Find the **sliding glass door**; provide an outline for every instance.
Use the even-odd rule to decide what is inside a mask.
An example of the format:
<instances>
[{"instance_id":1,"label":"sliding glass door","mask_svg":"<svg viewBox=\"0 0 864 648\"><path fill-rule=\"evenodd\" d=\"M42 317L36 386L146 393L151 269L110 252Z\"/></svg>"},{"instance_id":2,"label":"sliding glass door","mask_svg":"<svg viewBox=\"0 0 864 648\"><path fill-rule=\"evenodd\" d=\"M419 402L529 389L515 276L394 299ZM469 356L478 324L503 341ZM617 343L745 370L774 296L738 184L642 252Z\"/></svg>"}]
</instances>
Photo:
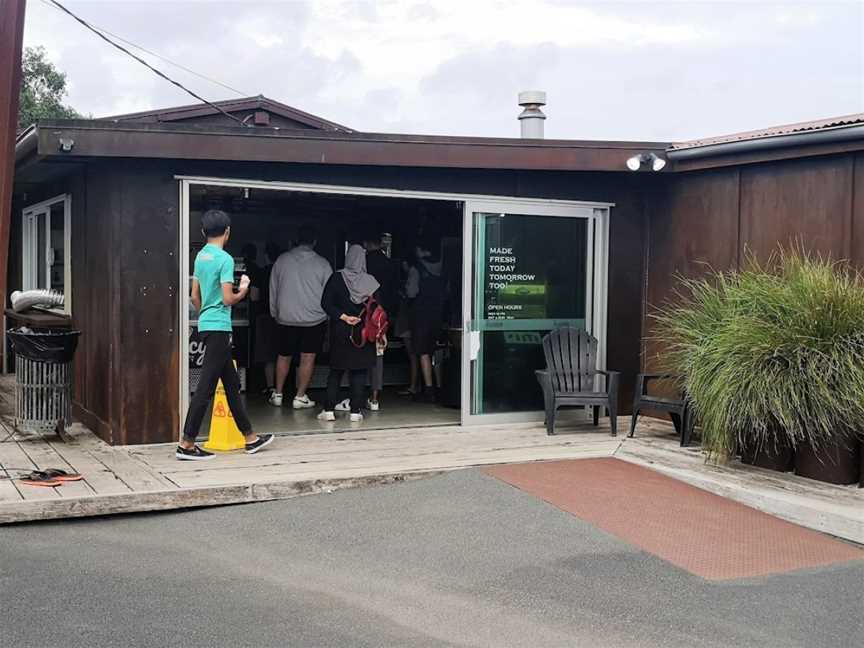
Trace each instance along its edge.
<instances>
[{"instance_id":1,"label":"sliding glass door","mask_svg":"<svg viewBox=\"0 0 864 648\"><path fill-rule=\"evenodd\" d=\"M462 376L468 380L463 393L463 420L532 420L540 417L542 397L534 372L545 365L542 348L542 337L552 330L563 326L589 330L599 338L606 335L598 326L601 321L605 324L605 304L598 304L598 297L605 296L606 216L608 209L589 206L534 203L495 203L467 202L466 207L466 253L470 254L470 303L465 305L467 352Z\"/></svg>"}]
</instances>

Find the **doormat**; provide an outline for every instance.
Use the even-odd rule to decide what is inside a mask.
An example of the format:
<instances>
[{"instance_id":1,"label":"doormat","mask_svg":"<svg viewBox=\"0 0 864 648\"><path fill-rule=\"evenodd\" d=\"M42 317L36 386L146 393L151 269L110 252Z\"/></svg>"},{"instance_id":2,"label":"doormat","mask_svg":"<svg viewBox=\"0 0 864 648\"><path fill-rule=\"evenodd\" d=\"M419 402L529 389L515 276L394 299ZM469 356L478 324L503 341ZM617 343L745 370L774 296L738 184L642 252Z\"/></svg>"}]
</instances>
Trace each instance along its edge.
<instances>
[{"instance_id":1,"label":"doormat","mask_svg":"<svg viewBox=\"0 0 864 648\"><path fill-rule=\"evenodd\" d=\"M494 466L483 471L568 512L637 547L706 580L726 580L761 576L864 558L862 549L676 480L649 469L613 458L600 458Z\"/></svg>"}]
</instances>

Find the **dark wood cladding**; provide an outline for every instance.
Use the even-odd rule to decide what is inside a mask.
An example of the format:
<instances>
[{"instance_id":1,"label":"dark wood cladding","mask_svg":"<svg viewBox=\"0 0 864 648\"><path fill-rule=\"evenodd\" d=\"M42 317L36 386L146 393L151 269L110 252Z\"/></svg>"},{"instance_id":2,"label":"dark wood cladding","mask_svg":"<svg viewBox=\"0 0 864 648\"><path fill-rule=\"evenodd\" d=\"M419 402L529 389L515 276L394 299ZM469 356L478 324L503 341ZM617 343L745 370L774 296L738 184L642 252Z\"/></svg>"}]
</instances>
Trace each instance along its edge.
<instances>
[{"instance_id":1,"label":"dark wood cladding","mask_svg":"<svg viewBox=\"0 0 864 648\"><path fill-rule=\"evenodd\" d=\"M179 425L178 398L177 302L178 188L172 176L139 163L119 165L107 160L77 167L63 178L39 186L16 198L13 212L19 215L24 207L68 192L72 199L72 243L71 266L73 325L82 332L75 360L74 415L109 442L119 444L174 440ZM9 265L10 286L21 286L21 250L17 244ZM13 223L20 242L20 216Z\"/></svg>"},{"instance_id":2,"label":"dark wood cladding","mask_svg":"<svg viewBox=\"0 0 864 648\"><path fill-rule=\"evenodd\" d=\"M622 372L621 383L619 387L619 412L626 415L631 412L636 375L640 370L639 358L643 304L643 287L645 282L643 260L647 229L645 194L643 179L637 176L627 176L615 182L617 190L610 188L610 192L616 193L615 206L611 211L610 232L607 317L607 368Z\"/></svg>"},{"instance_id":3,"label":"dark wood cladding","mask_svg":"<svg viewBox=\"0 0 864 648\"><path fill-rule=\"evenodd\" d=\"M179 426L178 282L179 204L177 184L170 177L144 164L125 167L112 190L116 203L113 217L118 235L112 247L114 286L112 341L114 346L115 380L119 390L115 420L119 443L148 443L176 439Z\"/></svg>"},{"instance_id":4,"label":"dark wood cladding","mask_svg":"<svg viewBox=\"0 0 864 648\"><path fill-rule=\"evenodd\" d=\"M864 269L864 153L851 153L677 174L667 178L650 205L646 294L649 309L673 297L677 273L692 277L700 275L709 267L723 269L740 267L749 252L764 261L782 245L799 244L805 249L839 259L847 259ZM656 369L658 349L651 344L651 318L646 317L643 327L643 366Z\"/></svg>"},{"instance_id":5,"label":"dark wood cladding","mask_svg":"<svg viewBox=\"0 0 864 648\"><path fill-rule=\"evenodd\" d=\"M179 297L179 183L176 174L507 196L615 202L611 212L607 366L622 373L621 412L629 411L635 375L639 370L640 330L644 280L642 258L647 230L642 192L649 177L637 174L454 169L288 164L252 164L182 161L144 161L113 159L65 166L65 174L37 184L26 184L17 197L16 214L25 206L68 191L72 196L72 306L74 325L83 332L76 360L75 415L107 440L115 445L174 441L179 428ZM10 268L10 276L20 276L20 248Z\"/></svg>"},{"instance_id":6,"label":"dark wood cladding","mask_svg":"<svg viewBox=\"0 0 864 648\"><path fill-rule=\"evenodd\" d=\"M645 365L651 370L659 368L654 360L657 350L652 341L652 312L672 297L679 276L699 276L713 269L723 270L738 266L738 239L739 173L737 169L724 169L716 172L671 177L664 185L656 188L650 196L648 211L647 279L645 312L643 329Z\"/></svg>"},{"instance_id":7,"label":"dark wood cladding","mask_svg":"<svg viewBox=\"0 0 864 648\"><path fill-rule=\"evenodd\" d=\"M850 223L851 232L849 237L851 244L850 260L859 268L864 269L864 153L859 153L852 159L853 171L852 193L849 197L851 218Z\"/></svg>"},{"instance_id":8,"label":"dark wood cladding","mask_svg":"<svg viewBox=\"0 0 864 648\"><path fill-rule=\"evenodd\" d=\"M770 170L763 165L741 168L741 244L760 258L765 258L777 249L778 244L788 245L800 242L808 249L838 258L849 258L851 250L850 235L853 156L809 159L771 165Z\"/></svg>"},{"instance_id":9,"label":"dark wood cladding","mask_svg":"<svg viewBox=\"0 0 864 648\"><path fill-rule=\"evenodd\" d=\"M72 307L74 324L83 332L76 360L76 400L80 418L115 445L173 440L178 426L177 282L178 202L176 184L167 176L152 173L142 164L117 165L104 161L89 165L81 175L87 178L85 187L72 183Z\"/></svg>"}]
</instances>

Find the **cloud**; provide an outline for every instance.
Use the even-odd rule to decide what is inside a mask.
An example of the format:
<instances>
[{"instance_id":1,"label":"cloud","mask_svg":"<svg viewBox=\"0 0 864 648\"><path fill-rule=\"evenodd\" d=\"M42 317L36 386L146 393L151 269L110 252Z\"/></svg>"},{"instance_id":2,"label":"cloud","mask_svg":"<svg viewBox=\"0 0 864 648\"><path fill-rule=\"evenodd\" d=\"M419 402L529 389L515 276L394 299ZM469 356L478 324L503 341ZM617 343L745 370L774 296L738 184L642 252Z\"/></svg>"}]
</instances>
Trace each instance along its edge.
<instances>
[{"instance_id":1,"label":"cloud","mask_svg":"<svg viewBox=\"0 0 864 648\"><path fill-rule=\"evenodd\" d=\"M518 136L516 93L527 88L549 92L547 137L675 140L864 110L864 8L857 3L791 3L571 2L564 0L383 0L376 2L317 0L222 2L120 0L109 2L67 0L66 5L89 21L250 95L259 93L362 130L500 136ZM193 102L190 98L40 1L28 2L25 43L45 45L52 60L69 75L69 103L84 112L103 115ZM226 99L237 95L146 55L153 64L210 99Z\"/></svg>"}]
</instances>

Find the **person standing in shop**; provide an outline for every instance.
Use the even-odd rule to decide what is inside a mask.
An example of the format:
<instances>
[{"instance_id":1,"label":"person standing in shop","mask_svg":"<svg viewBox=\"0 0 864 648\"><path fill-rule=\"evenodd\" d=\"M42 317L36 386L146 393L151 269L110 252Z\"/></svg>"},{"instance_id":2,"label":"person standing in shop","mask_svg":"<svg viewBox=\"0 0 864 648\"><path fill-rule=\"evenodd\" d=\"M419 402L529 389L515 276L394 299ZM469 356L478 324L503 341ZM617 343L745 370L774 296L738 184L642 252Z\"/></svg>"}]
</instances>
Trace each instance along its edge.
<instances>
[{"instance_id":1,"label":"person standing in shop","mask_svg":"<svg viewBox=\"0 0 864 648\"><path fill-rule=\"evenodd\" d=\"M204 450L195 442L207 409L221 379L232 416L245 439L246 454L255 454L273 441L273 434L257 435L253 430L240 394L240 383L232 356L232 329L231 308L246 298L250 287L250 280L247 274L242 275L238 292L234 291L234 259L223 250L230 236L230 218L223 210L209 210L202 215L202 230L208 242L196 255L191 290L191 302L199 313L198 330L205 349L198 386L191 400L185 422L182 436L175 453L177 460L198 461L212 459L214 454Z\"/></svg>"},{"instance_id":2,"label":"person standing in shop","mask_svg":"<svg viewBox=\"0 0 864 648\"><path fill-rule=\"evenodd\" d=\"M449 293L447 281L443 274L443 265L436 245L432 242L422 243L416 247L416 263L409 274L405 290L407 297L413 301L411 340L413 351L419 358L420 372L423 383L423 393L417 396L427 402L435 402L432 357L446 318L445 313Z\"/></svg>"},{"instance_id":3,"label":"person standing in shop","mask_svg":"<svg viewBox=\"0 0 864 648\"><path fill-rule=\"evenodd\" d=\"M419 276L414 256L401 262L400 285L399 295L400 301L399 308L394 329L395 336L401 339L409 360L409 386L397 393L401 396L415 397L420 391L418 376L418 364L419 360L414 350L411 335L413 323L414 299L407 296L409 286L413 286L416 294L419 284Z\"/></svg>"},{"instance_id":4,"label":"person standing in shop","mask_svg":"<svg viewBox=\"0 0 864 648\"><path fill-rule=\"evenodd\" d=\"M281 255L273 266L270 279L270 312L278 324L277 343L276 381L275 390L269 401L272 406L281 407L283 403L283 392L290 369L293 356L299 353L300 361L298 369L297 388L292 404L294 409L314 408L315 404L306 393L312 380L316 357L321 353L326 329L327 315L321 305L324 288L333 273L328 261L315 252L317 237L314 229L308 225L300 228L297 247Z\"/></svg>"},{"instance_id":5,"label":"person standing in shop","mask_svg":"<svg viewBox=\"0 0 864 648\"><path fill-rule=\"evenodd\" d=\"M275 391L275 368L277 353L276 348L277 326L270 312L270 295L269 288L273 265L280 255L281 251L276 243L271 240L265 244L265 265L260 271L260 277L251 276L253 287L250 297L257 302L257 315L254 319L255 325L254 350L254 361L259 367L263 367L265 386L264 393L269 399ZM259 287L256 301L254 286Z\"/></svg>"},{"instance_id":6,"label":"person standing in shop","mask_svg":"<svg viewBox=\"0 0 864 648\"><path fill-rule=\"evenodd\" d=\"M380 306L390 315L394 314L398 300L398 269L383 249L383 234L375 234L367 237L363 244L366 250L366 262L367 272L379 282L380 286L377 295ZM386 347L386 340L382 340L378 345L376 351L376 363L374 368L371 372L370 381L372 388L372 393L367 405L369 411L378 411L380 407L380 394L383 388L384 362L384 354ZM343 401L343 408L349 404Z\"/></svg>"},{"instance_id":7,"label":"person standing in shop","mask_svg":"<svg viewBox=\"0 0 864 648\"><path fill-rule=\"evenodd\" d=\"M368 372L374 368L376 361L376 343L362 343L360 336L361 315L367 300L371 297L376 297L380 284L366 269L366 254L363 246L354 244L350 246L346 254L345 268L332 276L325 289L322 299L322 306L330 319L330 365L325 406L317 418L326 422L335 420L336 405L341 401L339 394L342 380L346 372L349 374L350 394L349 406L351 422L361 422L363 418L364 393Z\"/></svg>"}]
</instances>

